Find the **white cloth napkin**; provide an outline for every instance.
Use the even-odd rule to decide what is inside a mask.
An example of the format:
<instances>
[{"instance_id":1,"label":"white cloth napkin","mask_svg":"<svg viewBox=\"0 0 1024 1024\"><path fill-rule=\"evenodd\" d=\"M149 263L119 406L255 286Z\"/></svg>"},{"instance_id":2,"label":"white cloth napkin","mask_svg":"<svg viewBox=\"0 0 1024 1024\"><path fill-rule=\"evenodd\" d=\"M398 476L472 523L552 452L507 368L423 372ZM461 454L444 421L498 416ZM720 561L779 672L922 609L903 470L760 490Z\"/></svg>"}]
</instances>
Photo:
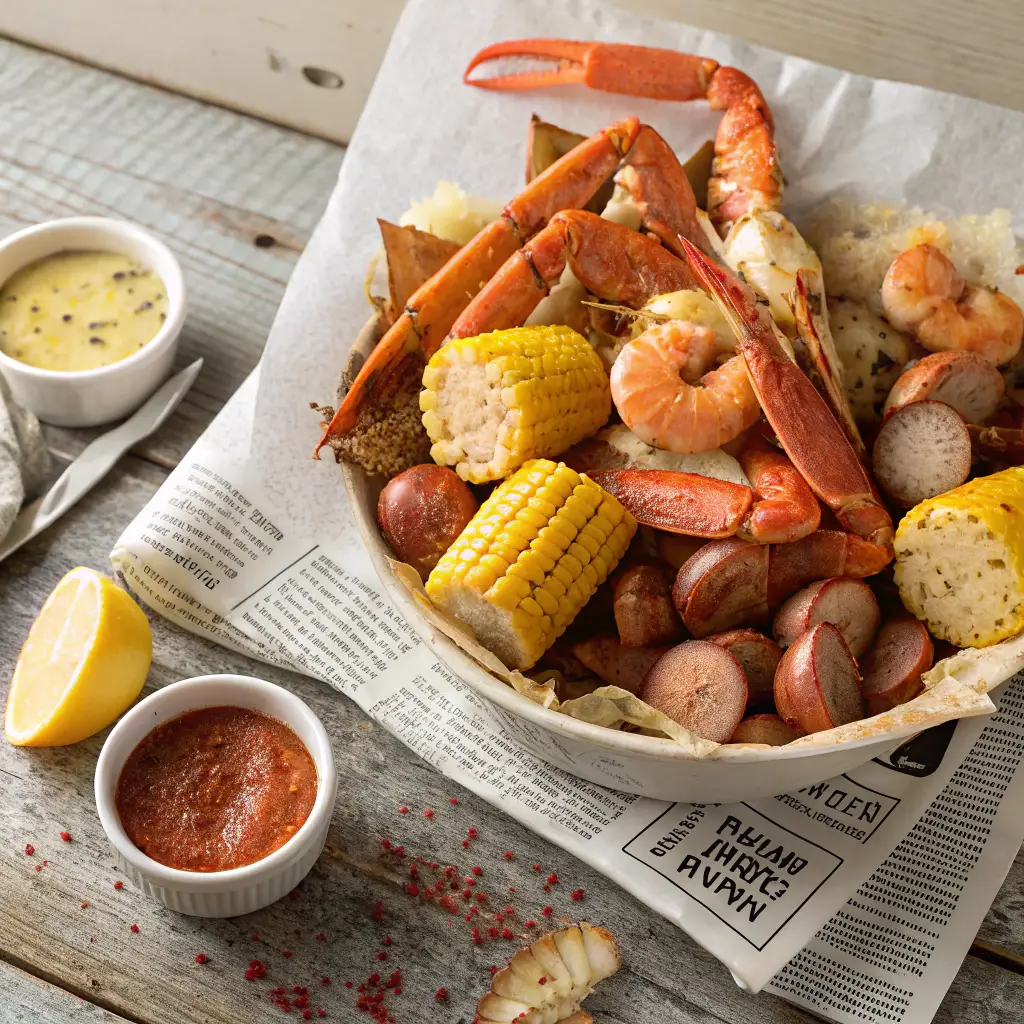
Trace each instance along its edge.
<instances>
[{"instance_id":1,"label":"white cloth napkin","mask_svg":"<svg viewBox=\"0 0 1024 1024\"><path fill-rule=\"evenodd\" d=\"M11 396L6 383L0 377L0 541L8 533L25 499L35 496L49 478L51 460L39 423L35 416L16 403Z\"/></svg>"}]
</instances>

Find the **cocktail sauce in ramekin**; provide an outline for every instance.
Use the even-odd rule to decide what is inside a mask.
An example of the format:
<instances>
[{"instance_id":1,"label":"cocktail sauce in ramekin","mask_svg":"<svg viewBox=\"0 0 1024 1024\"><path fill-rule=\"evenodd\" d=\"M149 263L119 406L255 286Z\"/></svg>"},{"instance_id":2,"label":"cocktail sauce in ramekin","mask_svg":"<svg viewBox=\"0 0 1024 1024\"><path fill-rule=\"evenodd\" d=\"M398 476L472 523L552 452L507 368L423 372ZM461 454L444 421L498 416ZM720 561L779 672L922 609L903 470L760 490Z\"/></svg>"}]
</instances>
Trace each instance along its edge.
<instances>
[{"instance_id":1,"label":"cocktail sauce in ramekin","mask_svg":"<svg viewBox=\"0 0 1024 1024\"><path fill-rule=\"evenodd\" d=\"M114 802L124 831L135 846L153 860L177 870L199 872L225 871L260 861L288 842L308 819L317 796L318 772L309 751L291 728L266 714L244 707L220 706L188 711L153 728L131 752L120 771Z\"/></svg>"}]
</instances>

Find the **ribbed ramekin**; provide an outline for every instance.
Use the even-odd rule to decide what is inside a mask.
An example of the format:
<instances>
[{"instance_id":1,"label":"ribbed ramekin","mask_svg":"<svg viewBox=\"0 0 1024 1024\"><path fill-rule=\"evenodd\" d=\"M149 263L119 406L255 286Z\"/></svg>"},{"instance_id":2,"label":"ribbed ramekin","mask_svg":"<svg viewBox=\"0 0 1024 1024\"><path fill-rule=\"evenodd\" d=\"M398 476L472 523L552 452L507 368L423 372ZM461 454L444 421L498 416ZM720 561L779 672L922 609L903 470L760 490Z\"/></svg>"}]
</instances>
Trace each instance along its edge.
<instances>
[{"instance_id":1,"label":"ribbed ramekin","mask_svg":"<svg viewBox=\"0 0 1024 1024\"><path fill-rule=\"evenodd\" d=\"M210 675L176 682L154 693L126 713L107 738L97 764L94 787L97 810L102 826L116 854L118 868L141 890L176 912L201 917L232 917L254 912L285 896L308 874L324 847L337 789L337 778L330 741L321 722L304 702L279 686L251 677L231 675ZM115 790L121 770L132 750L153 728L186 712L214 706L236 706L260 711L288 725L301 739L313 759L318 775L318 792L308 819L288 842L262 860L237 868L216 872L192 872L170 868L148 857L133 844L122 827L115 805Z\"/></svg>"}]
</instances>

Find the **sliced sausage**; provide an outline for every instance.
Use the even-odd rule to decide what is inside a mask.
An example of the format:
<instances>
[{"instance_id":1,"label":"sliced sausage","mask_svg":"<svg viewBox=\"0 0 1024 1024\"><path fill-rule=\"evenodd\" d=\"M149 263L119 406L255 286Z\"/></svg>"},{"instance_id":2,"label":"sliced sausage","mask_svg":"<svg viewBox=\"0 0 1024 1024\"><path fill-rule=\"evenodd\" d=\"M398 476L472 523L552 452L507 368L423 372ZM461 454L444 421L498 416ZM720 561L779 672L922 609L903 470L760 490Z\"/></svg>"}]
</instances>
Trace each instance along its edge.
<instances>
[{"instance_id":1,"label":"sliced sausage","mask_svg":"<svg viewBox=\"0 0 1024 1024\"><path fill-rule=\"evenodd\" d=\"M914 698L923 690L921 675L932 666L934 654L932 641L924 624L909 615L885 622L879 632L875 645L862 662L863 683L862 690L869 715L876 715L892 709Z\"/></svg>"},{"instance_id":2,"label":"sliced sausage","mask_svg":"<svg viewBox=\"0 0 1024 1024\"><path fill-rule=\"evenodd\" d=\"M571 652L587 669L607 684L617 686L635 693L646 675L666 651L667 647L639 648L624 647L616 636L596 636L572 645Z\"/></svg>"},{"instance_id":3,"label":"sliced sausage","mask_svg":"<svg viewBox=\"0 0 1024 1024\"><path fill-rule=\"evenodd\" d=\"M881 618L878 602L869 585L862 580L842 577L818 581L798 592L785 601L776 614L774 622L774 636L782 647L789 647L796 638L820 622L830 622L838 628L854 657L858 658L867 650L879 627Z\"/></svg>"},{"instance_id":4,"label":"sliced sausage","mask_svg":"<svg viewBox=\"0 0 1024 1024\"><path fill-rule=\"evenodd\" d=\"M774 677L783 652L775 642L755 630L747 628L739 628L708 636L708 640L728 650L736 657L744 671L748 686L748 703L746 709L748 715L774 711Z\"/></svg>"},{"instance_id":5,"label":"sliced sausage","mask_svg":"<svg viewBox=\"0 0 1024 1024\"><path fill-rule=\"evenodd\" d=\"M811 734L862 719L864 711L856 662L839 630L831 623L821 622L797 638L784 654L775 677L775 701L780 716L792 727Z\"/></svg>"},{"instance_id":6,"label":"sliced sausage","mask_svg":"<svg viewBox=\"0 0 1024 1024\"><path fill-rule=\"evenodd\" d=\"M983 424L997 411L1005 392L1005 383L1002 374L992 363L977 353L964 351L930 353L902 373L891 389L884 406L885 417L906 405L925 400L934 400L945 404L957 411L966 423Z\"/></svg>"},{"instance_id":7,"label":"sliced sausage","mask_svg":"<svg viewBox=\"0 0 1024 1024\"><path fill-rule=\"evenodd\" d=\"M756 624L766 620L768 611L766 594L769 552L769 546L750 544L734 537L707 543L687 560L679 570L672 593L674 603L690 633L699 638L743 624Z\"/></svg>"},{"instance_id":8,"label":"sliced sausage","mask_svg":"<svg viewBox=\"0 0 1024 1024\"><path fill-rule=\"evenodd\" d=\"M652 668L636 693L639 698L685 728L705 739L723 743L731 737L742 719L747 699L747 682L737 658L724 648L706 641L687 641L667 651Z\"/></svg>"},{"instance_id":9,"label":"sliced sausage","mask_svg":"<svg viewBox=\"0 0 1024 1024\"><path fill-rule=\"evenodd\" d=\"M639 563L626 569L618 576L614 587L613 608L616 625L621 643L628 647L640 647L678 642L682 635L682 621L672 602L671 581L665 568L655 563Z\"/></svg>"},{"instance_id":10,"label":"sliced sausage","mask_svg":"<svg viewBox=\"0 0 1024 1024\"><path fill-rule=\"evenodd\" d=\"M963 419L953 408L940 402L928 400L906 405L894 411L884 423L876 438L873 449L874 474L879 483L894 501L905 507L911 507L926 499L957 487L967 479L971 464L971 436Z\"/></svg>"},{"instance_id":11,"label":"sliced sausage","mask_svg":"<svg viewBox=\"0 0 1024 1024\"><path fill-rule=\"evenodd\" d=\"M771 746L782 746L805 734L792 727L776 714L755 714L743 719L731 738L729 743L748 743L765 744Z\"/></svg>"}]
</instances>

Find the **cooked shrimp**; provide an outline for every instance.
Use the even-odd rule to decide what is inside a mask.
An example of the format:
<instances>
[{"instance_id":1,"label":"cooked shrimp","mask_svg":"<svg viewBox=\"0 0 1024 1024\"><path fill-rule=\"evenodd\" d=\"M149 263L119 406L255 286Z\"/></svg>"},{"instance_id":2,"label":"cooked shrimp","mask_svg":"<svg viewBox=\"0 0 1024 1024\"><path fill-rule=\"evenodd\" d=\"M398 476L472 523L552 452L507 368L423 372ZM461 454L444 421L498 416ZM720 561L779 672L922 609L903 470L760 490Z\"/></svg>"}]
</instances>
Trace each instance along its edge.
<instances>
[{"instance_id":1,"label":"cooked shrimp","mask_svg":"<svg viewBox=\"0 0 1024 1024\"><path fill-rule=\"evenodd\" d=\"M885 314L895 327L915 334L919 342L930 351L967 351L977 353L995 365L1005 364L1019 352L1024 331L1024 314L1016 303L1006 295L987 288L968 286L949 259L937 248L927 243L907 249L895 259L886 274L882 287L882 300Z\"/></svg>"},{"instance_id":2,"label":"cooked shrimp","mask_svg":"<svg viewBox=\"0 0 1024 1024\"><path fill-rule=\"evenodd\" d=\"M711 451L732 440L760 417L760 407L748 379L743 356L735 355L717 369L711 369L721 346L712 330L689 322L675 320L653 326L623 347L609 375L614 404L625 424L645 442L660 449L683 454Z\"/></svg>"}]
</instances>

